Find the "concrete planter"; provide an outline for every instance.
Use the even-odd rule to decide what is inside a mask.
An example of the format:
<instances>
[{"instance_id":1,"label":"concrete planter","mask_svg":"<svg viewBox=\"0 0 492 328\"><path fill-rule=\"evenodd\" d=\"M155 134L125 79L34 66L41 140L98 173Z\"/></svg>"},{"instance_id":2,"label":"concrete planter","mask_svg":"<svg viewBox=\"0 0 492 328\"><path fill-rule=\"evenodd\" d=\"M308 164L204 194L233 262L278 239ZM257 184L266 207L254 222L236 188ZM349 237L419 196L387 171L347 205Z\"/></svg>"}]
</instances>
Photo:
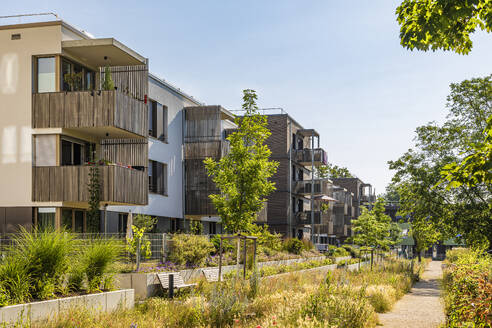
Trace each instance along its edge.
<instances>
[{"instance_id":1,"label":"concrete planter","mask_svg":"<svg viewBox=\"0 0 492 328\"><path fill-rule=\"evenodd\" d=\"M316 272L320 272L325 273L329 271L333 271L337 268L337 264L329 264L331 265L327 265L313 268L289 272L263 277L261 279L280 277L285 275L297 273Z\"/></svg>"},{"instance_id":2,"label":"concrete planter","mask_svg":"<svg viewBox=\"0 0 492 328\"><path fill-rule=\"evenodd\" d=\"M127 289L135 289L135 297L137 300L141 300L158 295L163 292L155 273L126 273L124 274L119 274L116 278L116 284L118 288ZM318 260L322 260L326 258L325 256L318 256L320 257L302 258L285 260L261 262L257 263L258 269L264 266L281 265L287 265L295 263ZM179 272L186 283L199 278L203 277L203 268L197 268L195 269L181 270ZM236 269L236 265L229 265L225 266L222 266L222 274L232 271Z\"/></svg>"},{"instance_id":3,"label":"concrete planter","mask_svg":"<svg viewBox=\"0 0 492 328\"><path fill-rule=\"evenodd\" d=\"M351 256L346 256L344 257L336 257L335 259L335 263L338 263L344 260L348 260L352 258Z\"/></svg>"},{"instance_id":4,"label":"concrete planter","mask_svg":"<svg viewBox=\"0 0 492 328\"><path fill-rule=\"evenodd\" d=\"M96 312L110 312L120 308L125 309L133 308L134 304L134 291L130 289L116 291L70 297L44 301L13 305L0 308L0 322L7 324L21 323L38 321L47 319L73 308L80 307L89 308Z\"/></svg>"}]
</instances>

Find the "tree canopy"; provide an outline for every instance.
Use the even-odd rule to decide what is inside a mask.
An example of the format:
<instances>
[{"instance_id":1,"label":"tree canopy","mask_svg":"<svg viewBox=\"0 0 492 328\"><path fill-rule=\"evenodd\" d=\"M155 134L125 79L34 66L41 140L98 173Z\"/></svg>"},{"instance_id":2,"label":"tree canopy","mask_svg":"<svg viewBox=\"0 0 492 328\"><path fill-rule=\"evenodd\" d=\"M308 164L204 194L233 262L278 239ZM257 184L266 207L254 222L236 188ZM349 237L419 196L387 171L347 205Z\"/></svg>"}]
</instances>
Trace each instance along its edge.
<instances>
[{"instance_id":1,"label":"tree canopy","mask_svg":"<svg viewBox=\"0 0 492 328\"><path fill-rule=\"evenodd\" d=\"M265 197L275 189L274 183L268 180L276 171L278 163L269 159L271 152L265 142L271 133L268 129L266 117L258 113L256 102L257 96L254 90L244 90L243 103L242 107L245 112L244 117L237 117L235 122L238 126L237 130L228 136L230 144L230 152L218 161L208 158L204 161L209 176L212 176L214 182L220 191L220 194L214 194L210 197L220 216L222 224L227 231L233 233L244 231L248 231L255 220L258 212L264 207Z\"/></svg>"},{"instance_id":2,"label":"tree canopy","mask_svg":"<svg viewBox=\"0 0 492 328\"><path fill-rule=\"evenodd\" d=\"M492 32L492 2L487 0L405 0L396 9L397 20L400 26L400 33L401 45L410 50L416 49L425 51L441 49L447 51L453 51L460 54L468 54L471 50L473 44L469 36L479 29L488 32Z\"/></svg>"},{"instance_id":3,"label":"tree canopy","mask_svg":"<svg viewBox=\"0 0 492 328\"><path fill-rule=\"evenodd\" d=\"M340 167L336 165L329 163L326 165L324 165L317 168L317 171L318 177L323 178L352 178L354 177L348 169L348 168L344 167Z\"/></svg>"},{"instance_id":4,"label":"tree canopy","mask_svg":"<svg viewBox=\"0 0 492 328\"><path fill-rule=\"evenodd\" d=\"M492 200L492 184L477 180L477 184L464 183L450 187L443 175L458 168L458 163L465 165L469 163L466 159L475 154L480 157L477 145L484 145L484 132L487 127L487 119L492 113L492 89L491 76L483 78L475 78L451 85L451 92L447 99L447 106L449 113L444 123L440 124L433 122L417 128L414 148L410 149L397 160L389 162L390 169L395 170L393 182L400 196L400 215L411 218L417 223L413 227L415 234L417 229L431 224L445 238L460 236L470 245L487 243L492 246L492 214L490 204Z\"/></svg>"}]
</instances>

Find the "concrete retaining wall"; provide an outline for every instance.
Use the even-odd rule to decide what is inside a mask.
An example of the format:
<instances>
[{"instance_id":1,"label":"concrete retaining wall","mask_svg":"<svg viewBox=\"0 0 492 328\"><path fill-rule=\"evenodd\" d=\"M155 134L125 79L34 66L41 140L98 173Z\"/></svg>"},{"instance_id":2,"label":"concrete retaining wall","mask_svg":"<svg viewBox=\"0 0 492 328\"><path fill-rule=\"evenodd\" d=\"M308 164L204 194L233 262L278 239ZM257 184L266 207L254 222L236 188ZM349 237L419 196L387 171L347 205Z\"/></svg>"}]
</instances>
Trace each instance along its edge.
<instances>
[{"instance_id":1,"label":"concrete retaining wall","mask_svg":"<svg viewBox=\"0 0 492 328\"><path fill-rule=\"evenodd\" d=\"M127 273L123 274L119 274L116 278L116 285L120 288L125 289L129 288L135 290L135 299L140 300L157 295L162 291L157 277L155 273ZM302 258L274 261L261 262L257 263L258 269L264 266L283 265L287 265L291 264L317 260L323 260L327 258L324 256L317 256L319 257ZM189 282L196 279L203 277L202 268L198 268L194 269L179 271L185 282ZM232 271L236 269L236 265L229 265L225 266L222 266L222 274Z\"/></svg>"},{"instance_id":2,"label":"concrete retaining wall","mask_svg":"<svg viewBox=\"0 0 492 328\"><path fill-rule=\"evenodd\" d=\"M134 289L125 289L116 291L85 295L57 299L44 301L21 304L3 307L0 308L0 322L7 324L31 322L48 319L72 308L80 307L89 308L96 312L109 312L120 308L129 309L134 307Z\"/></svg>"}]
</instances>

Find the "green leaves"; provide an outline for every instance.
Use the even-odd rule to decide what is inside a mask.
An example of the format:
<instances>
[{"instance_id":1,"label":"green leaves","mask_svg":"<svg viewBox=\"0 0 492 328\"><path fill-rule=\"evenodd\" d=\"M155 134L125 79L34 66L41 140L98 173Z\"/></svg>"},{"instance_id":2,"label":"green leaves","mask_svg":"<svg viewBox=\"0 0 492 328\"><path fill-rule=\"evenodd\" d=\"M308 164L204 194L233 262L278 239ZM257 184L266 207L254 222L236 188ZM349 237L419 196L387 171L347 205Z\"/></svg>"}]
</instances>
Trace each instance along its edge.
<instances>
[{"instance_id":1,"label":"green leaves","mask_svg":"<svg viewBox=\"0 0 492 328\"><path fill-rule=\"evenodd\" d=\"M453 51L459 54L469 54L473 45L470 35L479 29L489 32L492 30L492 2L488 0L404 0L396 10L397 20L400 26L400 33L401 45L410 50L416 49L425 51L441 49L447 51Z\"/></svg>"},{"instance_id":2,"label":"green leaves","mask_svg":"<svg viewBox=\"0 0 492 328\"><path fill-rule=\"evenodd\" d=\"M256 102L257 96L254 90L246 89L244 93L242 107L245 111L245 116L236 118L235 122L238 126L237 130L228 137L230 144L230 152L218 161L208 158L204 161L206 169L221 193L209 196L214 204L221 219L222 224L227 231L232 232L248 231L255 220L258 212L263 208L266 196L275 190L274 183L267 180L276 172L278 163L269 160L271 152L265 142L271 134L267 127L267 117L258 114Z\"/></svg>"}]
</instances>

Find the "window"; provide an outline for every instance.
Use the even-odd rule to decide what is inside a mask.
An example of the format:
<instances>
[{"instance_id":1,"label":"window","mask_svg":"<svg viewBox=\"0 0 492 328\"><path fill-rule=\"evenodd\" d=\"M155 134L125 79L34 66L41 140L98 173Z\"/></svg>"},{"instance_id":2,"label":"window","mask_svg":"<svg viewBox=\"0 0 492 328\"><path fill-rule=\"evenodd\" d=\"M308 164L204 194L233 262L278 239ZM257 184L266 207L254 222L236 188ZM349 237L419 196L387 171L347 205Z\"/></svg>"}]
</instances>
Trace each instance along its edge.
<instances>
[{"instance_id":1,"label":"window","mask_svg":"<svg viewBox=\"0 0 492 328\"><path fill-rule=\"evenodd\" d=\"M149 163L149 191L152 192L163 195L167 195L167 166L166 164L151 160Z\"/></svg>"},{"instance_id":2,"label":"window","mask_svg":"<svg viewBox=\"0 0 492 328\"><path fill-rule=\"evenodd\" d=\"M72 210L70 209L63 209L62 212L62 229L64 229L71 232L72 230Z\"/></svg>"},{"instance_id":3,"label":"window","mask_svg":"<svg viewBox=\"0 0 492 328\"><path fill-rule=\"evenodd\" d=\"M149 117L148 122L149 120L149 136L156 137L157 137L157 102L153 100L149 100L148 105L148 109Z\"/></svg>"},{"instance_id":4,"label":"window","mask_svg":"<svg viewBox=\"0 0 492 328\"><path fill-rule=\"evenodd\" d=\"M38 208L37 219L37 226L39 230L52 229L54 229L55 225L55 212L56 212L55 208Z\"/></svg>"},{"instance_id":5,"label":"window","mask_svg":"<svg viewBox=\"0 0 492 328\"><path fill-rule=\"evenodd\" d=\"M126 233L127 231L128 214L126 213L120 213L118 216L118 232L121 233Z\"/></svg>"},{"instance_id":6,"label":"window","mask_svg":"<svg viewBox=\"0 0 492 328\"><path fill-rule=\"evenodd\" d=\"M37 59L37 93L51 92L56 92L55 81L56 81L55 74L55 57L42 57Z\"/></svg>"},{"instance_id":7,"label":"window","mask_svg":"<svg viewBox=\"0 0 492 328\"><path fill-rule=\"evenodd\" d=\"M216 222L209 222L209 234L211 234L215 235L217 232L216 233L217 228L216 230L217 226L216 228Z\"/></svg>"},{"instance_id":8,"label":"window","mask_svg":"<svg viewBox=\"0 0 492 328\"><path fill-rule=\"evenodd\" d=\"M95 73L83 66L70 61L63 58L61 68L61 83L63 91L70 91L93 90L94 88L94 81Z\"/></svg>"},{"instance_id":9,"label":"window","mask_svg":"<svg viewBox=\"0 0 492 328\"><path fill-rule=\"evenodd\" d=\"M85 232L84 226L85 216L85 211L81 210L69 209L62 209L62 228L68 231L79 233Z\"/></svg>"},{"instance_id":10,"label":"window","mask_svg":"<svg viewBox=\"0 0 492 328\"><path fill-rule=\"evenodd\" d=\"M63 139L61 141L61 166L72 165L83 165L86 161L87 151L86 151L89 145L81 141L80 142Z\"/></svg>"},{"instance_id":11,"label":"window","mask_svg":"<svg viewBox=\"0 0 492 328\"><path fill-rule=\"evenodd\" d=\"M74 213L74 232L78 233L82 233L84 230L84 212L79 210L75 210Z\"/></svg>"},{"instance_id":12,"label":"window","mask_svg":"<svg viewBox=\"0 0 492 328\"><path fill-rule=\"evenodd\" d=\"M149 136L155 137L162 141L167 142L168 138L168 108L154 100L149 100L148 105L149 134Z\"/></svg>"},{"instance_id":13,"label":"window","mask_svg":"<svg viewBox=\"0 0 492 328\"><path fill-rule=\"evenodd\" d=\"M179 219L175 218L171 218L170 221L171 226L170 229L171 227L171 232L176 232L180 230Z\"/></svg>"}]
</instances>

